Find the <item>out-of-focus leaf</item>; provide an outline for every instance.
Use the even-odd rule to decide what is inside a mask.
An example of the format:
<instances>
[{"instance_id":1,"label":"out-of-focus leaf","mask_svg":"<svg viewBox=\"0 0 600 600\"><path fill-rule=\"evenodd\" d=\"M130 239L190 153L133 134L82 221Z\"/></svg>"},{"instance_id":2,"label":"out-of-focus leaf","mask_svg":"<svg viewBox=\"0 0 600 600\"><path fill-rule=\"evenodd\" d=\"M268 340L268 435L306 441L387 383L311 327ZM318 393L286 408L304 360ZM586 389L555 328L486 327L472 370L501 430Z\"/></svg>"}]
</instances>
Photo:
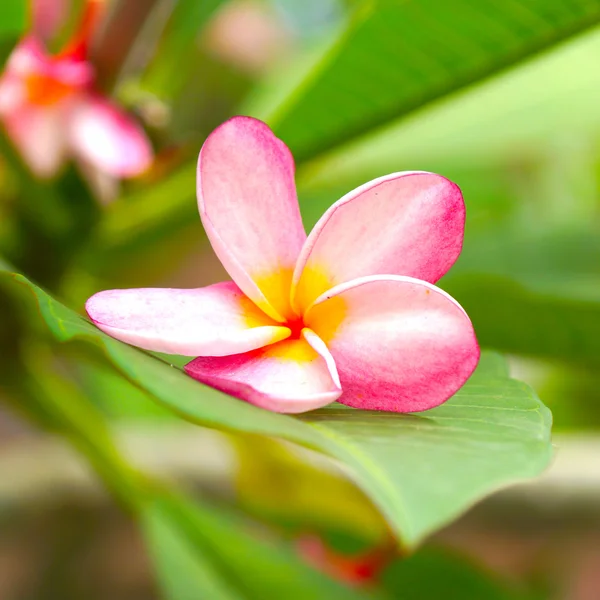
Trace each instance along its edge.
<instances>
[{"instance_id":1,"label":"out-of-focus leaf","mask_svg":"<svg viewBox=\"0 0 600 600\"><path fill-rule=\"evenodd\" d=\"M575 229L539 228L533 224L524 228L517 223L508 222L504 226L488 228L467 237L462 254L456 264L438 285L450 293L464 306L474 323L480 342L487 346L511 353L566 361L578 365L597 365L600 360L600 239L597 226L592 222Z\"/></svg>"},{"instance_id":2,"label":"out-of-focus leaf","mask_svg":"<svg viewBox=\"0 0 600 600\"><path fill-rule=\"evenodd\" d=\"M307 191L319 189L336 183L351 187L371 178L397 171L419 169L438 171L461 182L452 173L466 169L497 167L554 154L576 135L587 136L600 133L600 117L596 100L600 94L600 71L595 68L600 50L600 30L595 28L548 53L526 62L506 73L426 107L404 119L304 166L299 172L300 186ZM470 195L466 197L472 207L479 201L478 196Z\"/></svg>"},{"instance_id":3,"label":"out-of-focus leaf","mask_svg":"<svg viewBox=\"0 0 600 600\"><path fill-rule=\"evenodd\" d=\"M110 422L143 421L172 421L174 417L173 413L157 403L145 392L120 375L106 360L102 360L94 354L82 353L80 347L76 347L69 357L72 370L82 390L87 397Z\"/></svg>"},{"instance_id":4,"label":"out-of-focus leaf","mask_svg":"<svg viewBox=\"0 0 600 600\"><path fill-rule=\"evenodd\" d=\"M196 173L195 164L174 173L165 181L153 184L148 187L120 199L107 208L104 220L96 233L89 259L93 260L96 254L101 254L96 260L109 263L114 257L134 252L140 247L145 249L161 236L161 231L177 229L194 220L199 221L195 199L196 189Z\"/></svg>"},{"instance_id":5,"label":"out-of-focus leaf","mask_svg":"<svg viewBox=\"0 0 600 600\"><path fill-rule=\"evenodd\" d=\"M511 353L596 364L600 361L600 302L566 297L562 294L542 293L506 277L486 274L458 274L445 277L441 286L460 302L471 318L481 343Z\"/></svg>"},{"instance_id":6,"label":"out-of-focus leaf","mask_svg":"<svg viewBox=\"0 0 600 600\"><path fill-rule=\"evenodd\" d=\"M142 479L139 473L124 460L115 445L101 413L89 402L80 389L61 372L60 366L44 345L26 345L22 352L24 363L21 374L23 380L21 384L23 404L20 408L38 420L41 416L43 424L63 435L84 453L108 486L124 506L134 507L139 499Z\"/></svg>"},{"instance_id":7,"label":"out-of-focus leaf","mask_svg":"<svg viewBox=\"0 0 600 600\"><path fill-rule=\"evenodd\" d=\"M380 542L390 533L384 520L365 495L337 471L324 470L292 452L290 448L275 440L262 437L238 435L230 439L237 452L236 489L238 501L245 510L270 522L275 521L298 533L324 529L358 535L374 544Z\"/></svg>"},{"instance_id":8,"label":"out-of-focus leaf","mask_svg":"<svg viewBox=\"0 0 600 600\"><path fill-rule=\"evenodd\" d=\"M0 37L9 36L19 36L25 29L27 21L27 16L28 4L27 0L3 0L0 4Z\"/></svg>"},{"instance_id":9,"label":"out-of-focus leaf","mask_svg":"<svg viewBox=\"0 0 600 600\"><path fill-rule=\"evenodd\" d=\"M310 69L302 71L282 101L280 92L275 104L267 97L250 104L251 113L267 120L290 147L298 161L303 161L352 139L421 107L425 104L493 74L596 24L600 16L600 4L595 0L530 0L525 4L517 0L510 0L500 3L495 0L456 0L451 3L440 0L373 0L361 4L347 24Z\"/></svg>"},{"instance_id":10,"label":"out-of-focus leaf","mask_svg":"<svg viewBox=\"0 0 600 600\"><path fill-rule=\"evenodd\" d=\"M171 97L177 95L184 83L185 77L189 74L187 68L173 68L174 60L180 64L185 57L192 56L200 32L203 26L224 0L181 0L176 3L155 57L145 76L144 86L163 97L167 96ZM186 66L191 66L188 61L183 61ZM198 77L202 77L202 73L198 73Z\"/></svg>"},{"instance_id":11,"label":"out-of-focus leaf","mask_svg":"<svg viewBox=\"0 0 600 600\"><path fill-rule=\"evenodd\" d=\"M382 586L395 598L406 600L465 600L533 600L532 595L502 583L495 577L464 558L439 549L427 548L408 558L395 561L382 574Z\"/></svg>"},{"instance_id":12,"label":"out-of-focus leaf","mask_svg":"<svg viewBox=\"0 0 600 600\"><path fill-rule=\"evenodd\" d=\"M194 546L187 532L181 531L170 515L159 505L150 505L142 512L141 523L151 558L154 564L159 584L164 593L165 600L195 600L199 598L213 598L217 600L243 600L243 596L239 594L217 569L203 548Z\"/></svg>"},{"instance_id":13,"label":"out-of-focus leaf","mask_svg":"<svg viewBox=\"0 0 600 600\"><path fill-rule=\"evenodd\" d=\"M375 595L358 592L332 580L309 567L288 547L273 543L244 530L244 523L219 510L178 498L158 498L142 511L141 523L163 588L169 600L195 600L199 598L245 600L261 600L269 598L340 600L356 600L376 597Z\"/></svg>"},{"instance_id":14,"label":"out-of-focus leaf","mask_svg":"<svg viewBox=\"0 0 600 600\"><path fill-rule=\"evenodd\" d=\"M93 293L94 282L85 280L87 274L110 282L114 286L123 285L132 286L153 280L171 270L178 257L189 253L190 249L204 238L195 199L195 164L171 174L167 179L121 198L106 209L105 216L85 250L78 256L77 271L72 273L69 295L76 298L84 298Z\"/></svg>"},{"instance_id":15,"label":"out-of-focus leaf","mask_svg":"<svg viewBox=\"0 0 600 600\"><path fill-rule=\"evenodd\" d=\"M600 428L600 378L597 366L573 365L559 365L554 362L536 360L531 361L527 360L521 360L519 365L522 370L529 372L536 382L536 387L553 413L553 432L573 432L592 431L597 432Z\"/></svg>"},{"instance_id":16,"label":"out-of-focus leaf","mask_svg":"<svg viewBox=\"0 0 600 600\"><path fill-rule=\"evenodd\" d=\"M126 376L183 417L209 427L275 436L318 450L335 458L347 466L351 476L381 511L404 544L411 547L433 530L449 521L485 495L501 487L539 474L549 462L552 452L550 441L551 414L529 387L500 374L498 360L494 357L490 364L485 356L478 369L465 386L445 404L420 415L405 415L356 410L337 404L298 416L288 416L269 412L200 385L177 369L105 335L84 319L49 296L20 275L7 275L34 295L43 318L59 340L84 339L99 345Z\"/></svg>"}]
</instances>

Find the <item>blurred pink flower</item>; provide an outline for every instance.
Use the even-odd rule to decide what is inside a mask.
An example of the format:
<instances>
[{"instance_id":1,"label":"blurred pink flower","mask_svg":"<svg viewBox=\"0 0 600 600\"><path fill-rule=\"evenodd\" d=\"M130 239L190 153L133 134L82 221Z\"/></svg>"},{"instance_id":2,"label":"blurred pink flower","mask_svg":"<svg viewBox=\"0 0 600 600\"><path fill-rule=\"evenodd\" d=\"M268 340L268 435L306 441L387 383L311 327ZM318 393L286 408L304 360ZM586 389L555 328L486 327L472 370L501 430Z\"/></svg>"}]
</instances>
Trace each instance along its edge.
<instances>
[{"instance_id":1,"label":"blurred pink flower","mask_svg":"<svg viewBox=\"0 0 600 600\"><path fill-rule=\"evenodd\" d=\"M131 177L139 174L148 168L152 159L152 148L143 130L135 120L106 97L94 90L94 69L86 57L89 38L100 2L90 1L79 30L61 53L55 56L50 56L34 32L23 39L11 54L0 80L0 117L9 135L34 173L40 177L52 177L69 157L78 159L87 165L113 177Z\"/></svg>"},{"instance_id":2,"label":"blurred pink flower","mask_svg":"<svg viewBox=\"0 0 600 600\"><path fill-rule=\"evenodd\" d=\"M326 212L307 238L302 223L295 189L293 159L287 147L264 123L248 117L235 117L216 129L204 143L198 161L197 190L200 215L212 247L234 281L196 289L131 289L99 292L87 301L86 309L93 322L110 336L149 350L198 356L184 368L189 375L209 385L269 410L294 413L321 407L335 400L356 408L402 412L427 410L445 401L461 387L477 365L479 349L470 320L463 309L450 296L432 284L445 274L461 252L465 213L464 202L459 187L439 175L423 172L394 173L374 180L345 195Z\"/></svg>"}]
</instances>

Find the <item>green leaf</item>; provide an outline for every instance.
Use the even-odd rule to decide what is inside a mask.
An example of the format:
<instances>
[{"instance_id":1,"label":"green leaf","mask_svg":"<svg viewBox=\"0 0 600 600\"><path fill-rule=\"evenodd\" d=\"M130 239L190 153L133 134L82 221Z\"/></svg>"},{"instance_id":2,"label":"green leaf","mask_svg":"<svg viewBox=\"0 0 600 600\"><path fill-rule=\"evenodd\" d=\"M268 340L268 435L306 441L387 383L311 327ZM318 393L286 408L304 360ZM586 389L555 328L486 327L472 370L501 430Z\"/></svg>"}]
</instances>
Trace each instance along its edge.
<instances>
[{"instance_id":1,"label":"green leaf","mask_svg":"<svg viewBox=\"0 0 600 600\"><path fill-rule=\"evenodd\" d=\"M600 360L600 302L565 296L557 293L543 293L505 276L478 274L458 274L446 277L441 286L460 302L472 319L481 343L503 351L532 356L564 360L574 363L598 364Z\"/></svg>"},{"instance_id":2,"label":"green leaf","mask_svg":"<svg viewBox=\"0 0 600 600\"><path fill-rule=\"evenodd\" d=\"M175 418L171 411L158 404L145 392L130 382L114 369L110 363L100 357L81 352L81 347L74 347L70 357L70 365L82 390L88 398L108 421L115 423L133 422L172 422Z\"/></svg>"},{"instance_id":3,"label":"green leaf","mask_svg":"<svg viewBox=\"0 0 600 600\"><path fill-rule=\"evenodd\" d=\"M27 8L28 4L26 0L3 0L0 4L0 36L19 36L25 29L27 21Z\"/></svg>"},{"instance_id":4,"label":"green leaf","mask_svg":"<svg viewBox=\"0 0 600 600\"><path fill-rule=\"evenodd\" d=\"M269 542L258 535L245 530L246 523L230 514L204 504L193 503L182 498L171 497L158 499L148 504L142 513L141 523L164 590L170 600L194 600L198 598L263 600L269 598L332 600L356 600L374 597L350 589L312 569L299 558L290 547Z\"/></svg>"},{"instance_id":5,"label":"green leaf","mask_svg":"<svg viewBox=\"0 0 600 600\"><path fill-rule=\"evenodd\" d=\"M482 497L499 488L539 474L547 466L552 453L550 441L551 414L529 387L505 376L497 358L484 357L477 371L463 388L444 405L420 415L405 415L354 410L338 404L298 416L288 416L269 412L200 385L176 368L104 335L89 322L56 301L21 275L12 275L13 279L35 295L42 317L59 340L84 339L103 347L110 359L126 376L161 402L185 418L209 427L267 435L282 438L325 453L346 465L353 479L381 511L404 544L412 547L435 529L450 521Z\"/></svg>"},{"instance_id":6,"label":"green leaf","mask_svg":"<svg viewBox=\"0 0 600 600\"><path fill-rule=\"evenodd\" d=\"M185 78L189 75L190 63L184 59L193 55L194 45L202 28L224 0L179 0L175 6L153 62L149 67L145 75L144 87L157 93L162 97L172 97L178 94L185 82ZM173 69L174 61L185 68Z\"/></svg>"},{"instance_id":7,"label":"green leaf","mask_svg":"<svg viewBox=\"0 0 600 600\"><path fill-rule=\"evenodd\" d=\"M543 55L522 64L508 72L431 105L351 145L307 165L300 175L299 187L317 189L341 181L346 191L370 179L387 173L418 168L440 172L456 181L463 187L465 170L492 166L507 165L511 167L523 160L546 158L557 153L553 148L565 150L564 142L575 136L587 137L600 131L600 117L596 100L600 91L600 70L594 69L600 50L600 31L596 28ZM473 209L480 200L477 195L467 194L465 188L465 197ZM573 155L573 147L569 145L567 155ZM513 178L515 172L507 171Z\"/></svg>"},{"instance_id":8,"label":"green leaf","mask_svg":"<svg viewBox=\"0 0 600 600\"><path fill-rule=\"evenodd\" d=\"M595 0L530 0L526 3L515 0L500 2L493 0L456 0L450 3L443 0L372 0L361 3L347 24L310 66L301 70L294 81L288 81L284 91L272 85L263 97L252 100L246 111L268 121L277 133L291 148L297 161L301 162L349 141L446 95L489 76L596 24L600 16L600 4Z\"/></svg>"},{"instance_id":9,"label":"green leaf","mask_svg":"<svg viewBox=\"0 0 600 600\"><path fill-rule=\"evenodd\" d=\"M468 238L461 256L450 272L438 284L460 302L473 320L480 342L502 351L541 358L556 359L579 366L598 366L600 359L600 246L596 229L593 223L587 223L575 228L528 226L525 230L520 223L509 223L505 226L490 227Z\"/></svg>"},{"instance_id":10,"label":"green leaf","mask_svg":"<svg viewBox=\"0 0 600 600\"><path fill-rule=\"evenodd\" d=\"M106 213L87 249L79 261L80 267L95 274L114 277L117 270L117 278L125 270L130 279L136 271L144 271L144 264L153 263L153 273L165 261L172 267L174 253L182 246L189 246L202 238L203 234L195 199L195 165L190 165L170 174L167 179L153 185L150 189L146 188L133 192L113 203L107 208ZM165 243L171 246L165 250Z\"/></svg>"},{"instance_id":11,"label":"green leaf","mask_svg":"<svg viewBox=\"0 0 600 600\"><path fill-rule=\"evenodd\" d=\"M461 556L436 548L427 548L406 559L396 561L386 569L382 576L382 583L385 589L391 593L392 597L404 600L463 600L531 600L532 596L501 582L494 576Z\"/></svg>"},{"instance_id":12,"label":"green leaf","mask_svg":"<svg viewBox=\"0 0 600 600\"><path fill-rule=\"evenodd\" d=\"M174 524L168 513L156 505L151 505L142 513L141 523L151 558L155 566L158 580L167 600L195 600L199 598L213 598L217 600L239 600L244 597L236 593L229 583L225 581L222 574L218 572L205 551L193 545L187 534Z\"/></svg>"}]
</instances>

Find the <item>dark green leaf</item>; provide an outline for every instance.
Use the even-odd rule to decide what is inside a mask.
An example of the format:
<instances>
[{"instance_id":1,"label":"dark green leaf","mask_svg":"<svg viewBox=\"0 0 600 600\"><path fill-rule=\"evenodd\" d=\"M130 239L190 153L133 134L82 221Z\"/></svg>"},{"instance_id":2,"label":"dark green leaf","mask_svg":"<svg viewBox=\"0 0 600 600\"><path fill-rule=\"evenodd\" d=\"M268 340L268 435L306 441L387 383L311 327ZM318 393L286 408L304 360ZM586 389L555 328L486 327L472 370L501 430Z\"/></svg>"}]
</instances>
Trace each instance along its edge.
<instances>
[{"instance_id":1,"label":"dark green leaf","mask_svg":"<svg viewBox=\"0 0 600 600\"><path fill-rule=\"evenodd\" d=\"M382 577L383 587L391 593L392 597L404 600L463 600L530 600L532 596L503 584L495 577L464 558L446 551L427 548L406 559L396 561L386 569Z\"/></svg>"}]
</instances>

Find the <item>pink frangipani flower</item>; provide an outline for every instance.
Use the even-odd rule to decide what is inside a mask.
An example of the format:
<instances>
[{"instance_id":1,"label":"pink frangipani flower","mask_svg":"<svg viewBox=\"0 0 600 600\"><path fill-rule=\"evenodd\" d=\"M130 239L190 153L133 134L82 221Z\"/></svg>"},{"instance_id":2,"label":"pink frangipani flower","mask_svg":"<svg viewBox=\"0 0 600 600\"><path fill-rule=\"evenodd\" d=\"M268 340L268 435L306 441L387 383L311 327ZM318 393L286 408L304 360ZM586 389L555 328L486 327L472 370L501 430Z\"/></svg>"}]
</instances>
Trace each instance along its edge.
<instances>
[{"instance_id":1,"label":"pink frangipani flower","mask_svg":"<svg viewBox=\"0 0 600 600\"><path fill-rule=\"evenodd\" d=\"M144 349L198 357L184 367L190 377L271 411L297 413L318 408L336 400L354 408L403 412L422 411L443 403L463 385L478 363L479 349L471 322L463 309L447 294L433 285L451 266L461 251L466 210L459 188L441 176L424 172L403 172L380 177L350 192L328 209L307 238L302 224L294 181L294 162L289 150L264 123L248 117L235 117L217 128L204 143L198 161L197 190L200 215L211 245L233 280L198 289L130 289L99 292L87 301L86 310L95 324L111 336Z\"/></svg>"},{"instance_id":2,"label":"pink frangipani flower","mask_svg":"<svg viewBox=\"0 0 600 600\"><path fill-rule=\"evenodd\" d=\"M93 67L86 57L91 29L103 4L98 0L88 0L82 24L63 52L55 56L49 55L35 31L23 39L13 51L0 78L0 118L8 133L32 171L41 178L53 177L69 157L77 158L84 164L112 177L122 178L138 175L149 167L152 157L152 147L142 128L125 112L93 88L94 72Z\"/></svg>"}]
</instances>

